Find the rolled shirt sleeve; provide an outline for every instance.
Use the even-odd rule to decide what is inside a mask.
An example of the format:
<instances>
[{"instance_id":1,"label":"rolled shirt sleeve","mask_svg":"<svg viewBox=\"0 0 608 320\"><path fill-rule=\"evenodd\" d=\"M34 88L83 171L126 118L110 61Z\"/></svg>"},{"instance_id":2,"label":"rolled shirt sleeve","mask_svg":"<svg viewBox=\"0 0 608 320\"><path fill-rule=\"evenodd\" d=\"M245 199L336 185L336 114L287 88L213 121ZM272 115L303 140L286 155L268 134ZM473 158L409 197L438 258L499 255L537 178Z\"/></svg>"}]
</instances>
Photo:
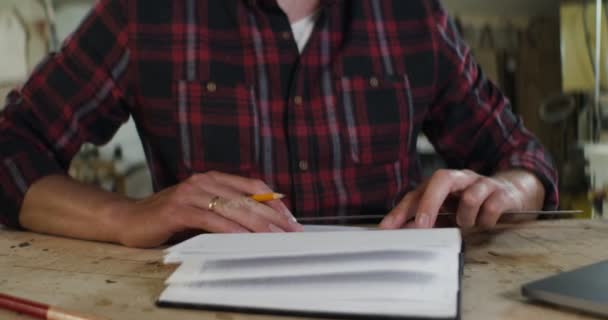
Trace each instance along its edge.
<instances>
[{"instance_id":1,"label":"rolled shirt sleeve","mask_svg":"<svg viewBox=\"0 0 608 320\"><path fill-rule=\"evenodd\" d=\"M424 124L423 130L450 167L458 169L469 168L482 174L489 175L509 169L524 169L536 175L543 184L546 191L544 209L555 209L558 205L557 174L550 156L532 133L525 128L520 118L512 112L510 102L484 74L459 34L454 24L439 1L429 1L429 9L434 18L430 20L434 43L437 48L436 60L435 81L436 99L432 106Z\"/></svg>"},{"instance_id":2,"label":"rolled shirt sleeve","mask_svg":"<svg viewBox=\"0 0 608 320\"><path fill-rule=\"evenodd\" d=\"M0 222L10 227L19 227L19 211L26 193L31 185L41 178L52 174L66 174L71 160L85 142L100 144L106 143L129 117L127 85L129 78L129 64L130 56L128 34L126 1L112 0L99 1L78 29L64 44L59 52L48 56L34 71L26 83L20 88L11 92L6 100L6 106L0 115Z\"/></svg>"}]
</instances>

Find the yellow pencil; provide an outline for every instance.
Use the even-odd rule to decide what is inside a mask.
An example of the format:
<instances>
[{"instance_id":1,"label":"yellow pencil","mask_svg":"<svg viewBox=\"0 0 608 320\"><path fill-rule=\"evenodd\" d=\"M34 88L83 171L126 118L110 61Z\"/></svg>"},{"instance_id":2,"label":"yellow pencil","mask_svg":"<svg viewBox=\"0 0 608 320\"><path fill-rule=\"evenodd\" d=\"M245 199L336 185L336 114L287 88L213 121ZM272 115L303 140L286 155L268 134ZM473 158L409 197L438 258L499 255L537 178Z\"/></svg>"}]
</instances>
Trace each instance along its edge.
<instances>
[{"instance_id":1,"label":"yellow pencil","mask_svg":"<svg viewBox=\"0 0 608 320\"><path fill-rule=\"evenodd\" d=\"M259 202L267 202L269 201L281 199L285 197L285 195L277 193L267 193L265 194L256 194L251 196L252 199Z\"/></svg>"}]
</instances>

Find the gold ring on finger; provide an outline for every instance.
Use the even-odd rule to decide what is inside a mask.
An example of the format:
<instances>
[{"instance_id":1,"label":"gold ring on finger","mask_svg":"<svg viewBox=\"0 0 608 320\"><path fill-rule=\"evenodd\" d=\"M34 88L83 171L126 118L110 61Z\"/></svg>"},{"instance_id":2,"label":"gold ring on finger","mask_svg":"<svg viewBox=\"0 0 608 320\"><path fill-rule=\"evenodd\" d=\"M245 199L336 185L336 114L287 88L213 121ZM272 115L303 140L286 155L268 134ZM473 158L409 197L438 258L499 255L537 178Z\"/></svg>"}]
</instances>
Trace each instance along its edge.
<instances>
[{"instance_id":1,"label":"gold ring on finger","mask_svg":"<svg viewBox=\"0 0 608 320\"><path fill-rule=\"evenodd\" d=\"M208 205L208 210L211 211L215 211L221 198L218 196L214 196L210 201Z\"/></svg>"}]
</instances>

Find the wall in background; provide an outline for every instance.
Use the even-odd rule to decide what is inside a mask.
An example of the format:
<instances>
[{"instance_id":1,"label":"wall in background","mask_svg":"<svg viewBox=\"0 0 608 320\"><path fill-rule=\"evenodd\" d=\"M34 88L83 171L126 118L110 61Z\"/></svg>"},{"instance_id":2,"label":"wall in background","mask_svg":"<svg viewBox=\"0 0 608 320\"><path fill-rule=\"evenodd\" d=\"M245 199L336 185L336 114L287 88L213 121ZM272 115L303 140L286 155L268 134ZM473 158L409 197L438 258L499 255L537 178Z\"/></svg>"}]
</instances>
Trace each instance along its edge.
<instances>
[{"instance_id":1,"label":"wall in background","mask_svg":"<svg viewBox=\"0 0 608 320\"><path fill-rule=\"evenodd\" d=\"M57 33L60 40L65 39L79 24L91 8L94 2L93 0L66 1L58 0L54 0L55 10L55 17L57 25Z\"/></svg>"},{"instance_id":2,"label":"wall in background","mask_svg":"<svg viewBox=\"0 0 608 320\"><path fill-rule=\"evenodd\" d=\"M499 1L477 0L443 0L444 4L453 14L464 15L477 15L503 17L507 16L512 17L518 16L523 17L546 16L559 16L559 6L560 0L515 0Z\"/></svg>"},{"instance_id":3,"label":"wall in background","mask_svg":"<svg viewBox=\"0 0 608 320\"><path fill-rule=\"evenodd\" d=\"M4 60L0 60L0 90L1 100L3 103L5 95L16 85L18 85L35 66L38 62L48 51L49 30L44 8L40 1L34 0L0 0L0 58ZM0 109L4 106L0 102Z\"/></svg>"}]
</instances>

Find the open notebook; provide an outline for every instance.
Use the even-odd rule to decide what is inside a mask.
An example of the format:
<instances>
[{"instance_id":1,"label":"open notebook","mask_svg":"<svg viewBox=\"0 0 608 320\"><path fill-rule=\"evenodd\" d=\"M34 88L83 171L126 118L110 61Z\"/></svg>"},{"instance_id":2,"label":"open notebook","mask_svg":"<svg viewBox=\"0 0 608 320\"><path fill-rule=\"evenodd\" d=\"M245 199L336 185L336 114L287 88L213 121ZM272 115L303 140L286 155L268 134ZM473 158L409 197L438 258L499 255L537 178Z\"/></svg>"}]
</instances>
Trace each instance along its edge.
<instances>
[{"instance_id":1,"label":"open notebook","mask_svg":"<svg viewBox=\"0 0 608 320\"><path fill-rule=\"evenodd\" d=\"M167 249L165 262L181 264L166 281L167 287L156 302L161 306L185 307L258 313L340 317L457 319L459 314L459 294L461 269L461 237L458 229L408 230L385 231L355 229L339 230L309 227L308 231L318 232L251 234L208 234L199 236Z\"/></svg>"}]
</instances>

